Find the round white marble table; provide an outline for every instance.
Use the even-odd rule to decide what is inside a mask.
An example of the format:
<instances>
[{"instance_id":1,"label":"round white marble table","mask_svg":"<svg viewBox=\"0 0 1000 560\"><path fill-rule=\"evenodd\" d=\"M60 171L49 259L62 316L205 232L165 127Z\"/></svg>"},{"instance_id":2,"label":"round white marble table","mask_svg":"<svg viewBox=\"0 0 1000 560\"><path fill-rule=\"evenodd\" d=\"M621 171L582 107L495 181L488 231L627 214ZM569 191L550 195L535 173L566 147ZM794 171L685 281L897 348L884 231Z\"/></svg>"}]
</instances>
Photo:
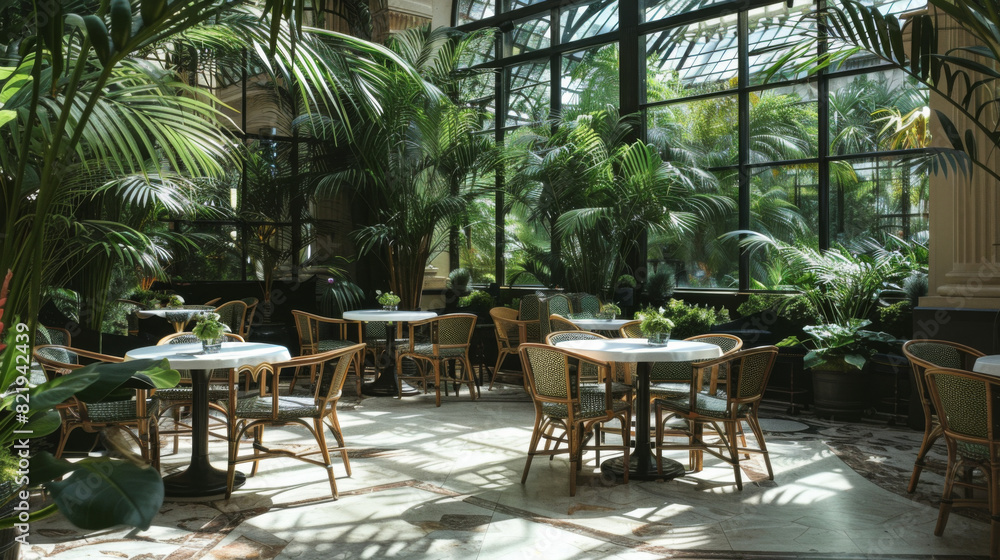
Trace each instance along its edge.
<instances>
[{"instance_id":1,"label":"round white marble table","mask_svg":"<svg viewBox=\"0 0 1000 560\"><path fill-rule=\"evenodd\" d=\"M226 489L227 471L214 468L208 460L208 391L210 370L287 361L292 356L284 346L261 343L223 342L220 352L211 354L203 353L201 342L137 348L126 353L125 360L132 360L148 358L159 359L166 358L172 369L190 370L192 383L192 443L191 458L188 468L182 472L163 478L165 493L170 496L195 497L222 494ZM237 473L234 487L240 487L245 481L245 475Z\"/></svg>"},{"instance_id":2,"label":"round white marble table","mask_svg":"<svg viewBox=\"0 0 1000 560\"><path fill-rule=\"evenodd\" d=\"M649 440L650 427L649 392L650 373L653 363L660 362L706 360L722 356L722 349L717 345L693 341L672 340L665 346L650 346L646 339L634 338L576 340L557 343L557 347L572 350L598 360L613 362L637 362L636 396L634 400L636 424L636 445L630 459L629 477L637 480L670 479L684 474L684 467L678 462L663 458L663 475L658 475ZM625 469L620 457L602 463L602 470L619 474Z\"/></svg>"},{"instance_id":3,"label":"round white marble table","mask_svg":"<svg viewBox=\"0 0 1000 560\"><path fill-rule=\"evenodd\" d=\"M366 322L386 322L386 351L389 359L386 367L381 369L375 381L362 386L362 393L371 396L396 396L398 392L397 378L395 368L396 342L397 323L419 321L429 319L437 316L436 312L414 311L392 311L377 309L346 311L342 314L344 319ZM416 394L416 391L404 385L404 394Z\"/></svg>"},{"instance_id":4,"label":"round white marble table","mask_svg":"<svg viewBox=\"0 0 1000 560\"><path fill-rule=\"evenodd\" d=\"M978 358L973 367L973 371L990 375L1000 376L1000 355L986 355Z\"/></svg>"},{"instance_id":5,"label":"round white marble table","mask_svg":"<svg viewBox=\"0 0 1000 560\"><path fill-rule=\"evenodd\" d=\"M616 332L624 325L633 321L625 319L615 319L611 320L591 318L585 319L576 319L570 318L569 321L581 329L589 331Z\"/></svg>"},{"instance_id":6,"label":"round white marble table","mask_svg":"<svg viewBox=\"0 0 1000 560\"><path fill-rule=\"evenodd\" d=\"M160 317L164 318L174 326L175 332L183 332L188 322L195 316L201 313L214 311L215 307L206 305L187 305L178 307L153 309L147 309L136 311L139 318Z\"/></svg>"}]
</instances>

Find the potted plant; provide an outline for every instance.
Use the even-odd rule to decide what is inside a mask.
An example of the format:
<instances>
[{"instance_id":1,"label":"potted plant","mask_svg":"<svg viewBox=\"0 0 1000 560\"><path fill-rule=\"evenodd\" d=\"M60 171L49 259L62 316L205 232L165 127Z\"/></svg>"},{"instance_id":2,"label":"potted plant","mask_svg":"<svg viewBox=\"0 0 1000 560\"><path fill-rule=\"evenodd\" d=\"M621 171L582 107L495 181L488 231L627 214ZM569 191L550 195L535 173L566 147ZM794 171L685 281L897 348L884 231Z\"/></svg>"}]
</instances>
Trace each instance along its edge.
<instances>
[{"instance_id":1,"label":"potted plant","mask_svg":"<svg viewBox=\"0 0 1000 560\"><path fill-rule=\"evenodd\" d=\"M196 324L192 331L195 336L202 342L204 353L218 353L221 349L223 333L230 332L230 327L224 323L220 321L220 314L214 313L202 313L196 316Z\"/></svg>"},{"instance_id":2,"label":"potted plant","mask_svg":"<svg viewBox=\"0 0 1000 560\"><path fill-rule=\"evenodd\" d=\"M599 317L604 319L610 321L614 320L622 311L620 307L613 303L605 303L600 306Z\"/></svg>"},{"instance_id":3,"label":"potted plant","mask_svg":"<svg viewBox=\"0 0 1000 560\"><path fill-rule=\"evenodd\" d=\"M664 310L662 307L658 309L648 308L636 313L635 318L641 321L640 326L641 331L647 338L648 344L653 345L666 345L669 341L671 333L674 327L674 322L664 315Z\"/></svg>"},{"instance_id":4,"label":"potted plant","mask_svg":"<svg viewBox=\"0 0 1000 560\"><path fill-rule=\"evenodd\" d=\"M382 305L384 310L391 311L396 311L401 300L402 299L391 291L384 293L380 290L376 290L377 302Z\"/></svg>"},{"instance_id":5,"label":"potted plant","mask_svg":"<svg viewBox=\"0 0 1000 560\"><path fill-rule=\"evenodd\" d=\"M872 390L870 378L863 371L870 358L877 352L886 352L892 349L897 340L887 333L865 330L871 324L869 320L853 318L843 323L827 323L802 327L807 337L804 341L794 336L782 340L777 346L784 347L801 344L808 350L803 359L803 366L812 372L815 411L818 415L851 420L859 419L868 406L868 397Z\"/></svg>"},{"instance_id":6,"label":"potted plant","mask_svg":"<svg viewBox=\"0 0 1000 560\"><path fill-rule=\"evenodd\" d=\"M615 290L615 299L625 306L631 306L633 303L634 293L637 283L635 277L629 274L622 274L617 278Z\"/></svg>"}]
</instances>

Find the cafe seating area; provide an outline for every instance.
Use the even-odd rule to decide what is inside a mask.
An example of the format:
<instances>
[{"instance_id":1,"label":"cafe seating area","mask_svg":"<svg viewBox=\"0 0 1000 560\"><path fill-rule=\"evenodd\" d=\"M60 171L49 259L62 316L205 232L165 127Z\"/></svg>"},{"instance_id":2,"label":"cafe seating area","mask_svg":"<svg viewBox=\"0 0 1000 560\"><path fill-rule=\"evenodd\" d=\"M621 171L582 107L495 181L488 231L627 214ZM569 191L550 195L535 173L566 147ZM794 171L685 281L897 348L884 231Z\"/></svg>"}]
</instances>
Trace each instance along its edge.
<instances>
[{"instance_id":1,"label":"cafe seating area","mask_svg":"<svg viewBox=\"0 0 1000 560\"><path fill-rule=\"evenodd\" d=\"M947 455L944 445L932 447L916 494L904 492L921 436L919 431L877 423L848 423L818 419L806 413L787 417L782 407L766 404L759 411L775 476L771 482L759 456L743 462L744 490L736 490L731 465L706 457L704 470L669 481L610 483L595 467L593 452L585 452L576 496L569 496L566 456L533 461L527 482L521 485L534 410L520 385L500 383L474 402L462 397L435 408L433 393L401 399L358 397L349 383L337 408L352 469L350 477L335 463L339 500L333 501L324 469L290 459L272 458L229 499L169 499L147 532L123 527L94 533L75 528L58 516L33 525L32 548L23 552L25 558L75 559L113 550L118 558L367 558L508 558L517 555L558 559L593 558L975 558L987 555L989 523L956 507L941 537L934 535ZM267 440L313 446L312 436L298 428L268 429ZM182 438L182 450L162 457L163 472L174 472L185 466L190 439ZM213 463L225 466L226 446L210 445ZM670 451L664 454L686 464L687 452Z\"/></svg>"},{"instance_id":2,"label":"cafe seating area","mask_svg":"<svg viewBox=\"0 0 1000 560\"><path fill-rule=\"evenodd\" d=\"M920 393L949 417L928 416L927 432L873 422L842 422L802 412L796 415L762 399L779 350L773 346L746 347L735 335L707 334L657 345L635 337L610 338L584 328L547 333L543 342L514 344L534 321L512 317L497 330L499 349L516 349L524 375L475 375L468 351L477 316L389 310L349 311L341 321L295 310L300 345L292 355L282 345L248 342L231 333L217 354L206 353L193 333L168 334L158 345L129 351L124 360L164 356L178 370L185 364L184 389L164 389L161 404L153 391L138 391L142 412L117 421L134 430L135 448L163 473L167 498L149 530L85 531L58 516L37 523L25 558L71 558L99 556L111 548L122 558L228 557L269 558L387 557L392 558L506 558L529 550L548 558L612 557L753 558L966 558L985 557L993 546L997 463L992 429L976 419L993 417L990 376L954 368L974 367L976 353L959 344L915 340L904 347L916 374L932 380ZM404 397L366 394L379 383L360 383L364 366L363 320L391 326L381 350L395 356L395 370L383 363L377 374ZM50 344L35 350L50 379L74 368L81 358L119 363L121 359ZM65 426L56 454L61 454L70 430L99 431L107 425L87 421L87 404L73 400L62 406ZM157 410L167 405L174 414L151 423ZM568 324L587 326L592 318L566 318ZM463 383L472 398L456 398ZM549 307L545 298L528 304ZM351 372L359 383L344 383Z\"/></svg>"}]
</instances>

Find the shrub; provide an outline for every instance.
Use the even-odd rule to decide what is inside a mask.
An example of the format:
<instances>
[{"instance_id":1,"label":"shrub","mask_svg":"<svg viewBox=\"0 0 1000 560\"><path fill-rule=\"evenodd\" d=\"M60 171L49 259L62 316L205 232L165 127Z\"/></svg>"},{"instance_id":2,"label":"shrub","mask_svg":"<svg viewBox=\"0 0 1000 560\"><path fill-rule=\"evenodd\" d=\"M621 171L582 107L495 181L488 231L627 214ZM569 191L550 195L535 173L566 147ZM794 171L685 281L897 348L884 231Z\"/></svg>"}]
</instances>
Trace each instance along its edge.
<instances>
[{"instance_id":1,"label":"shrub","mask_svg":"<svg viewBox=\"0 0 1000 560\"><path fill-rule=\"evenodd\" d=\"M673 294L676 284L676 282L673 270L668 267L662 267L651 275L646 282L645 291L649 301L655 304L666 301Z\"/></svg>"},{"instance_id":2,"label":"shrub","mask_svg":"<svg viewBox=\"0 0 1000 560\"><path fill-rule=\"evenodd\" d=\"M634 288L638 285L635 277L629 274L623 274L618 277L616 284L617 287L625 287Z\"/></svg>"},{"instance_id":3,"label":"shrub","mask_svg":"<svg viewBox=\"0 0 1000 560\"><path fill-rule=\"evenodd\" d=\"M730 321L729 312L724 308L717 309L707 306L689 305L680 300L670 299L664 307L663 316L673 321L674 325L672 336L675 340L709 332L711 326Z\"/></svg>"},{"instance_id":4,"label":"shrub","mask_svg":"<svg viewBox=\"0 0 1000 560\"><path fill-rule=\"evenodd\" d=\"M909 300L904 300L878 309L881 330L901 339L909 339L912 333L913 306Z\"/></svg>"},{"instance_id":5,"label":"shrub","mask_svg":"<svg viewBox=\"0 0 1000 560\"><path fill-rule=\"evenodd\" d=\"M459 308L469 308L470 311L477 312L488 312L494 305L494 299L488 292L476 290L469 295L459 299Z\"/></svg>"},{"instance_id":6,"label":"shrub","mask_svg":"<svg viewBox=\"0 0 1000 560\"><path fill-rule=\"evenodd\" d=\"M776 294L751 294L745 303L740 305L737 310L742 317L768 310L773 311L777 316L787 320L799 326L811 325L820 322L820 314L810 299L801 294L790 295Z\"/></svg>"}]
</instances>

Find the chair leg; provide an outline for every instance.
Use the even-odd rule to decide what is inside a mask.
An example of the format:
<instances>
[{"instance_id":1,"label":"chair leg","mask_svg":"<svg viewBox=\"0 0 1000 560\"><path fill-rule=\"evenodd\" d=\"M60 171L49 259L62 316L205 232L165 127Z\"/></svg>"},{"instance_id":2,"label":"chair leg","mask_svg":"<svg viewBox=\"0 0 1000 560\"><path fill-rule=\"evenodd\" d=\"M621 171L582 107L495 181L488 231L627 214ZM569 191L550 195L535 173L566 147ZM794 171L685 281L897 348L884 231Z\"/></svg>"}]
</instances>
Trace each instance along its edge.
<instances>
[{"instance_id":1,"label":"chair leg","mask_svg":"<svg viewBox=\"0 0 1000 560\"><path fill-rule=\"evenodd\" d=\"M990 536L990 558L1000 558L1000 478L1000 466L995 459L991 462L988 469L983 469L987 472L988 498L991 521Z\"/></svg>"},{"instance_id":2,"label":"chair leg","mask_svg":"<svg viewBox=\"0 0 1000 560\"><path fill-rule=\"evenodd\" d=\"M931 447L941 434L941 430L940 426L934 426L929 411L925 409L925 429L921 444L915 462L913 471L907 489L908 494L914 492L923 468L925 465L925 458Z\"/></svg>"},{"instance_id":3,"label":"chair leg","mask_svg":"<svg viewBox=\"0 0 1000 560\"><path fill-rule=\"evenodd\" d=\"M542 431L542 425L543 417L540 409L536 404L536 416L529 447L527 459L522 474L521 485L525 484L528 473L533 457L536 453L538 444L541 439Z\"/></svg>"},{"instance_id":4,"label":"chair leg","mask_svg":"<svg viewBox=\"0 0 1000 560\"><path fill-rule=\"evenodd\" d=\"M955 454L949 445L948 466L946 472L946 478L939 509L938 519L934 531L935 536L941 536L945 530L953 503L952 495L954 479L958 472L959 465L956 460Z\"/></svg>"},{"instance_id":5,"label":"chair leg","mask_svg":"<svg viewBox=\"0 0 1000 560\"><path fill-rule=\"evenodd\" d=\"M238 431L234 426L230 433L228 445L229 452L225 499L230 499L234 487L236 460L238 456L239 448L241 437L239 437Z\"/></svg>"},{"instance_id":6,"label":"chair leg","mask_svg":"<svg viewBox=\"0 0 1000 560\"><path fill-rule=\"evenodd\" d=\"M475 382L475 378L471 362L467 356L462 356L464 357L460 360L464 375L468 378L467 382L469 386L471 400L475 400L477 397L477 387Z\"/></svg>"},{"instance_id":7,"label":"chair leg","mask_svg":"<svg viewBox=\"0 0 1000 560\"><path fill-rule=\"evenodd\" d=\"M506 349L501 349L498 353L498 357L497 362L492 374L490 384L487 390L491 391L495 382L497 374L498 374L505 358L509 353Z\"/></svg>"},{"instance_id":8,"label":"chair leg","mask_svg":"<svg viewBox=\"0 0 1000 560\"><path fill-rule=\"evenodd\" d=\"M327 417L330 423L330 428L340 448L340 452L345 468L348 477L350 477L352 473L348 455L341 427L334 408Z\"/></svg>"},{"instance_id":9,"label":"chair leg","mask_svg":"<svg viewBox=\"0 0 1000 560\"><path fill-rule=\"evenodd\" d=\"M330 483L332 495L335 500L339 499L339 494L336 483L328 447L327 446L325 434L325 427L321 417L313 418L314 433L321 452Z\"/></svg>"},{"instance_id":10,"label":"chair leg","mask_svg":"<svg viewBox=\"0 0 1000 560\"><path fill-rule=\"evenodd\" d=\"M435 390L436 406L439 407L441 406L441 361L437 360L434 360L433 367ZM446 388L445 387L447 393L447 386ZM426 381L425 386L426 388Z\"/></svg>"},{"instance_id":11,"label":"chair leg","mask_svg":"<svg viewBox=\"0 0 1000 560\"><path fill-rule=\"evenodd\" d=\"M751 428L758 443L758 446L764 458L765 464L768 474L768 479L773 480L774 476L762 430L756 415L756 410L753 415L748 416L747 421Z\"/></svg>"},{"instance_id":12,"label":"chair leg","mask_svg":"<svg viewBox=\"0 0 1000 560\"><path fill-rule=\"evenodd\" d=\"M737 488L741 492L743 488L742 481L742 476L740 466L740 455L738 445L739 439L738 426L738 422L734 420L728 420L724 422L724 431L720 432L720 436L725 434L724 439L727 445L734 470Z\"/></svg>"},{"instance_id":13,"label":"chair leg","mask_svg":"<svg viewBox=\"0 0 1000 560\"><path fill-rule=\"evenodd\" d=\"M260 454L260 450L263 446L263 425L254 426L254 451L255 457ZM251 476L255 476L258 470L260 462L260 459L255 458L251 472Z\"/></svg>"},{"instance_id":14,"label":"chair leg","mask_svg":"<svg viewBox=\"0 0 1000 560\"><path fill-rule=\"evenodd\" d=\"M577 471L580 467L579 446L578 437L576 433L579 428L572 425L566 426L570 432L567 438L569 447L570 465L570 496L576 496Z\"/></svg>"}]
</instances>

